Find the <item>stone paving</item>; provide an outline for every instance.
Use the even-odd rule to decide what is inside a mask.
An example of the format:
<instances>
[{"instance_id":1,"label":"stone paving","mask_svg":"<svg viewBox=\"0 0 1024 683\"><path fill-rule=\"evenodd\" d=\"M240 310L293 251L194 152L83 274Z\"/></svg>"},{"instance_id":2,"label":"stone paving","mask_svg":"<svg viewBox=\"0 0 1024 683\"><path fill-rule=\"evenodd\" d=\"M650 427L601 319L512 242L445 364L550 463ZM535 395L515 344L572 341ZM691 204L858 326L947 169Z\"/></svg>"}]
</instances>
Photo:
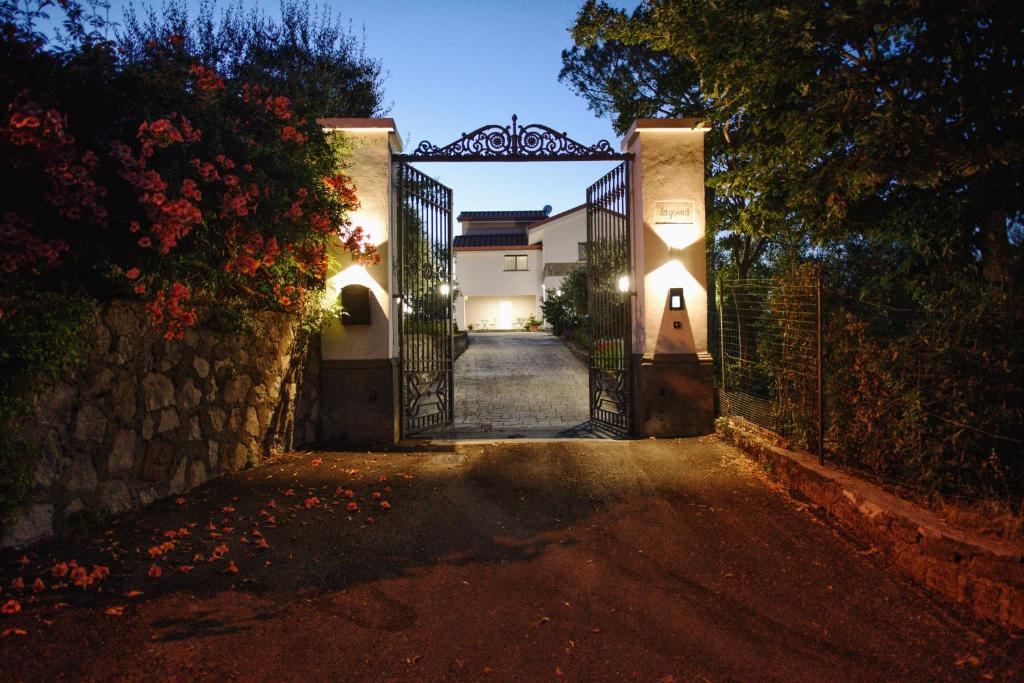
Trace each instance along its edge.
<instances>
[{"instance_id":1,"label":"stone paving","mask_svg":"<svg viewBox=\"0 0 1024 683\"><path fill-rule=\"evenodd\" d=\"M436 438L493 438L577 436L584 429L589 418L587 368L557 339L547 333L470 333L470 346L457 361L455 367L455 418L452 427L435 434Z\"/></svg>"}]
</instances>

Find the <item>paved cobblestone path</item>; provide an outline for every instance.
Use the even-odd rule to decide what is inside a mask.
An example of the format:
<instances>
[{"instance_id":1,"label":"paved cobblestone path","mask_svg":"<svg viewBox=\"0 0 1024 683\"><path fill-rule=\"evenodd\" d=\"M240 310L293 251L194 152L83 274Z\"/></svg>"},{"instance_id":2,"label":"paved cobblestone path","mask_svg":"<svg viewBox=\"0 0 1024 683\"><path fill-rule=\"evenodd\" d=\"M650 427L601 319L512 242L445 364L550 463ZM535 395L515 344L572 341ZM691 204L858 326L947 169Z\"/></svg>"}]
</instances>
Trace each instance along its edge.
<instances>
[{"instance_id":1,"label":"paved cobblestone path","mask_svg":"<svg viewBox=\"0 0 1024 683\"><path fill-rule=\"evenodd\" d=\"M589 419L587 370L557 338L545 333L478 333L470 335L470 345L455 364L455 418L452 427L438 434L442 438L489 438L573 436Z\"/></svg>"}]
</instances>

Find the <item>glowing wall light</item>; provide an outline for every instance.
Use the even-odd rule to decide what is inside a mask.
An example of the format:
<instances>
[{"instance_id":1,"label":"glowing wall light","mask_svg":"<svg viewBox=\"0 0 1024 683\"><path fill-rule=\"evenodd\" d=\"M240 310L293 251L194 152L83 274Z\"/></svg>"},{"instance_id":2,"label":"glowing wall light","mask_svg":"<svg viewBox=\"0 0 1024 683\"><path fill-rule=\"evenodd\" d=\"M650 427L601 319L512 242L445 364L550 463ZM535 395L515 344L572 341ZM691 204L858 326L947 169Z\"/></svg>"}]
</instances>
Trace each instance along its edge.
<instances>
[{"instance_id":1,"label":"glowing wall light","mask_svg":"<svg viewBox=\"0 0 1024 683\"><path fill-rule=\"evenodd\" d=\"M630 279L628 275L622 275L618 281L618 288L621 293L628 293L630 290Z\"/></svg>"}]
</instances>

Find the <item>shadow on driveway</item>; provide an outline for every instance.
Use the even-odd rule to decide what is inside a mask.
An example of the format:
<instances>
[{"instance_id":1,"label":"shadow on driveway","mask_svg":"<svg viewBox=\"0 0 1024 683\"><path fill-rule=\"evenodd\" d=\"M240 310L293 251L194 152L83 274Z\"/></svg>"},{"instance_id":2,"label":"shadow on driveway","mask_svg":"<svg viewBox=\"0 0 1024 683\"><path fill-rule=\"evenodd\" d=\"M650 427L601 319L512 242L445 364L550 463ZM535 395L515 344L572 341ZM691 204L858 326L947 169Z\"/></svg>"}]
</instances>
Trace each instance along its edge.
<instances>
[{"instance_id":1,"label":"shadow on driveway","mask_svg":"<svg viewBox=\"0 0 1024 683\"><path fill-rule=\"evenodd\" d=\"M933 680L1020 679L1024 651L1019 640L934 599L766 483L738 451L712 438L668 441L567 441L458 446L429 453L297 453L268 465L218 480L186 496L182 505L166 500L89 532L29 548L27 567L17 563L21 552L0 555L5 588L18 576L54 583L49 566L70 559L110 566L111 577L87 590L18 591L25 609L2 623L29 633L3 639L3 678L45 680L68 674L87 679L297 680L301 679L532 680L562 676L570 680L748 680ZM151 559L149 549L166 540L164 532L195 524L163 555ZM154 563L162 569L160 578L146 578ZM111 607L125 606L123 616L106 616Z\"/></svg>"}]
</instances>

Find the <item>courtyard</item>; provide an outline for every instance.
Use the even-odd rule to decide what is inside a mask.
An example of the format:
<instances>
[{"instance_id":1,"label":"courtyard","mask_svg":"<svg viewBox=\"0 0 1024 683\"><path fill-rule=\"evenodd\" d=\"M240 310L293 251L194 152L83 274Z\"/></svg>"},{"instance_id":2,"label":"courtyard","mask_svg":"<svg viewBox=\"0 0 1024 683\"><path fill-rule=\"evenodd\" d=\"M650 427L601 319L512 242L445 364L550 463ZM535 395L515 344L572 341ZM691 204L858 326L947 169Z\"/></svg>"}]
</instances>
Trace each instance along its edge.
<instances>
[{"instance_id":1,"label":"courtyard","mask_svg":"<svg viewBox=\"0 0 1024 683\"><path fill-rule=\"evenodd\" d=\"M497 438L547 438L575 436L585 430L588 419L588 370L557 337L544 333L501 332L497 333L470 333L470 345L455 363L455 414L453 424L438 434L438 438L480 439Z\"/></svg>"},{"instance_id":2,"label":"courtyard","mask_svg":"<svg viewBox=\"0 0 1024 683\"><path fill-rule=\"evenodd\" d=\"M1021 640L936 598L889 569L873 550L856 543L777 490L740 452L710 436L695 439L630 441L575 440L461 445L414 452L290 453L268 465L225 476L182 497L161 501L79 534L0 554L0 578L6 587L15 581L55 583L51 567L68 562L109 567L109 575L88 586L42 590L4 624L27 633L3 638L0 665L5 680L53 680L68 672L83 680L152 680L154 675L193 680L663 680L1020 680L1024 658Z\"/></svg>"}]
</instances>

